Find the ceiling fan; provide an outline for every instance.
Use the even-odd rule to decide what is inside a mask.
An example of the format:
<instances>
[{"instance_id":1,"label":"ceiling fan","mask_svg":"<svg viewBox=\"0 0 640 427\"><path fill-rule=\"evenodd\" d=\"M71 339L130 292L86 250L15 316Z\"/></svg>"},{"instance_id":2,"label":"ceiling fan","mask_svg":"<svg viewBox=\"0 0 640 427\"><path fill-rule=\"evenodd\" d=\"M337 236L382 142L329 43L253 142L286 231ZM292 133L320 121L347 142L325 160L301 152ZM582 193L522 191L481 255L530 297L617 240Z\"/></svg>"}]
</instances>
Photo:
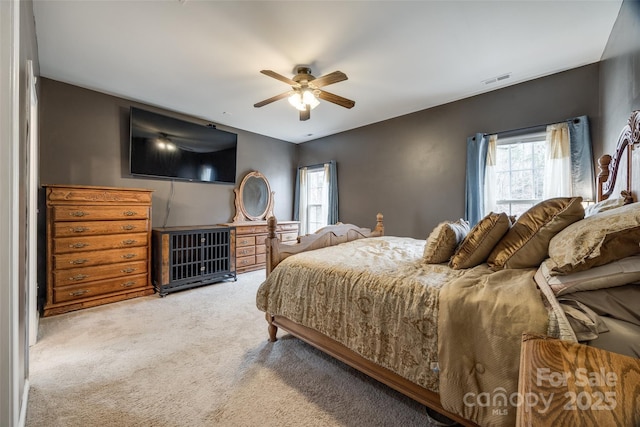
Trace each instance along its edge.
<instances>
[{"instance_id":1,"label":"ceiling fan","mask_svg":"<svg viewBox=\"0 0 640 427\"><path fill-rule=\"evenodd\" d=\"M351 109L355 104L355 102L346 98L336 95L321 89L328 85L347 80L347 76L339 70L317 78L312 75L310 67L300 66L297 69L297 73L293 78L289 78L270 70L260 70L261 73L281 81L290 85L292 89L288 91L254 104L254 107L258 108L278 100L285 98L289 98L289 102L300 111L300 120L303 121L310 119L310 111L320 103L317 98Z\"/></svg>"}]
</instances>

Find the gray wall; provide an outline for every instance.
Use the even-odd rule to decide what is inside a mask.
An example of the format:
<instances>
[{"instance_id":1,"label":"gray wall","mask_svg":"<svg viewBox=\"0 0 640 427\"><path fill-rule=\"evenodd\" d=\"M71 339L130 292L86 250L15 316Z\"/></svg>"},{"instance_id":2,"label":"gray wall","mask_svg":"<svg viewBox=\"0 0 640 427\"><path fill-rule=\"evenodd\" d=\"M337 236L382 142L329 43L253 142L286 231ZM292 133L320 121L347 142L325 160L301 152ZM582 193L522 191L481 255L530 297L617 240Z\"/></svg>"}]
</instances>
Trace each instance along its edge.
<instances>
[{"instance_id":1,"label":"gray wall","mask_svg":"<svg viewBox=\"0 0 640 427\"><path fill-rule=\"evenodd\" d=\"M238 185L245 174L256 169L266 176L275 194L275 215L282 220L291 219L297 150L296 145L260 135L222 126L218 128L238 133L237 185L196 183L176 181L168 219L166 213L172 183L168 180L132 178L128 173L129 107L135 106L203 124L207 122L109 95L48 79L42 78L41 120L41 160L40 179L42 184L70 184L144 188L153 189L153 227L167 226L204 225L231 221L235 212L233 189Z\"/></svg>"},{"instance_id":2,"label":"gray wall","mask_svg":"<svg viewBox=\"0 0 640 427\"><path fill-rule=\"evenodd\" d=\"M640 1L633 1L625 0L622 5L616 22L613 28L603 55L600 68L600 88L602 123L602 137L605 153L614 153L619 132L626 123L632 110L640 110Z\"/></svg>"},{"instance_id":3,"label":"gray wall","mask_svg":"<svg viewBox=\"0 0 640 427\"><path fill-rule=\"evenodd\" d=\"M495 132L561 121L579 115L587 115L591 118L592 135L598 135L598 63L520 84L335 135L301 144L299 166L335 159L338 165L339 199L340 221L370 227L375 226L375 213L382 212L385 216L385 226L387 235L407 236L424 239L439 222L464 217L465 192L466 138L478 132ZM593 137L595 156L602 151L600 140Z\"/></svg>"}]
</instances>

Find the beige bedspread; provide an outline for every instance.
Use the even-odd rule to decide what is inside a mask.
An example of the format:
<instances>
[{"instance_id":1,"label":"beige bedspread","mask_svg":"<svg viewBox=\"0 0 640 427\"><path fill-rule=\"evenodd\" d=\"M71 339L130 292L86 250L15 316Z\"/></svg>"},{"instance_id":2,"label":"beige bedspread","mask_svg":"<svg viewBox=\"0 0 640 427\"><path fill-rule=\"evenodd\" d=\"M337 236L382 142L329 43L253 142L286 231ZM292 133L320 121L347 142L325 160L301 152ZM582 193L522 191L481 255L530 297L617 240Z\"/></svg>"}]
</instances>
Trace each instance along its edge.
<instances>
[{"instance_id":1,"label":"beige bedspread","mask_svg":"<svg viewBox=\"0 0 640 427\"><path fill-rule=\"evenodd\" d=\"M464 273L441 265L429 265L421 262L425 241L386 236L358 240L340 245L302 253L285 259L270 275L258 290L257 305L260 310L285 317L295 322L314 329L336 340L368 359L432 391L438 391L438 374L430 369L431 362L437 362L437 329L438 295L440 288L452 278Z\"/></svg>"},{"instance_id":2,"label":"beige bedspread","mask_svg":"<svg viewBox=\"0 0 640 427\"><path fill-rule=\"evenodd\" d=\"M469 408L463 404L464 395L503 387L508 393L517 392L517 374L519 363L520 338L522 332L546 333L549 317L532 277L535 269L507 270L493 273L484 265L468 270L454 270L444 265L425 264L422 260L424 240L386 236L358 240L332 247L301 253L285 259L258 289L257 305L260 310L285 317L297 323L314 329L338 341L367 359L387 368L415 383L440 394L444 407L482 425L514 425L515 409L492 416L492 408L476 406ZM431 370L438 363L442 372Z\"/></svg>"}]
</instances>

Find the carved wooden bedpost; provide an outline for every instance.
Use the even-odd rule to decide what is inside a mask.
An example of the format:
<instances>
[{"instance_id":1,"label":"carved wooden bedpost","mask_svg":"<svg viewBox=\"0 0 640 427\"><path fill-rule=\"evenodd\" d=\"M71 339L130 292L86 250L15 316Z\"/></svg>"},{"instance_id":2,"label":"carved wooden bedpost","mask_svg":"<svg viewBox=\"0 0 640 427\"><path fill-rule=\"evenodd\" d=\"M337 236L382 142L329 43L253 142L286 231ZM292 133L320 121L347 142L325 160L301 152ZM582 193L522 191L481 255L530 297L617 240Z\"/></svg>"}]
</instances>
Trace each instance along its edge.
<instances>
[{"instance_id":1,"label":"carved wooden bedpost","mask_svg":"<svg viewBox=\"0 0 640 427\"><path fill-rule=\"evenodd\" d=\"M273 342L277 341L277 331L278 327L273 324L274 316L269 313L265 313L265 317L268 323L268 332L269 336L268 340L269 342Z\"/></svg>"},{"instance_id":2,"label":"carved wooden bedpost","mask_svg":"<svg viewBox=\"0 0 640 427\"><path fill-rule=\"evenodd\" d=\"M380 237L384 235L383 215L382 213L378 213L376 217L377 222L375 227L374 230L375 233L379 233Z\"/></svg>"},{"instance_id":3,"label":"carved wooden bedpost","mask_svg":"<svg viewBox=\"0 0 640 427\"><path fill-rule=\"evenodd\" d=\"M266 275L268 276L272 271L275 266L278 262L279 253L278 246L279 241L276 230L277 228L277 222L276 217L272 216L267 219L267 226L268 234L266 240L265 239L267 261L266 266Z\"/></svg>"},{"instance_id":4,"label":"carved wooden bedpost","mask_svg":"<svg viewBox=\"0 0 640 427\"><path fill-rule=\"evenodd\" d=\"M278 246L279 240L276 231L277 225L277 221L274 216L270 216L267 221L268 234L265 241L266 249L266 273L267 277L270 275L275 265L277 265L277 260L279 256L278 251ZM277 339L276 335L277 333L277 328L273 323L273 315L267 312L265 314L268 325L269 341L274 343Z\"/></svg>"},{"instance_id":5,"label":"carved wooden bedpost","mask_svg":"<svg viewBox=\"0 0 640 427\"><path fill-rule=\"evenodd\" d=\"M603 184L608 180L610 172L609 167L611 160L612 159L610 155L602 155L598 160L599 167L600 171L597 178L597 201L601 201L603 196Z\"/></svg>"}]
</instances>

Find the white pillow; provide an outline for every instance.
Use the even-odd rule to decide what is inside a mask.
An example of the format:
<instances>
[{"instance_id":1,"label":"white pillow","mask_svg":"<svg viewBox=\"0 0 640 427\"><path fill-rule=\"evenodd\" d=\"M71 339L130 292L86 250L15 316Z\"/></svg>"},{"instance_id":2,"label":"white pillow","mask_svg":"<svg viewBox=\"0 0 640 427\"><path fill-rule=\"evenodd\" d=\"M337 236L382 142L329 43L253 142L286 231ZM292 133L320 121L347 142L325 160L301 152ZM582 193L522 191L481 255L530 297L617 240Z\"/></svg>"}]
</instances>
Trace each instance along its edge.
<instances>
[{"instance_id":1,"label":"white pillow","mask_svg":"<svg viewBox=\"0 0 640 427\"><path fill-rule=\"evenodd\" d=\"M598 213L601 212L619 207L625 205L625 198L611 198L596 203L585 208L585 218Z\"/></svg>"}]
</instances>

